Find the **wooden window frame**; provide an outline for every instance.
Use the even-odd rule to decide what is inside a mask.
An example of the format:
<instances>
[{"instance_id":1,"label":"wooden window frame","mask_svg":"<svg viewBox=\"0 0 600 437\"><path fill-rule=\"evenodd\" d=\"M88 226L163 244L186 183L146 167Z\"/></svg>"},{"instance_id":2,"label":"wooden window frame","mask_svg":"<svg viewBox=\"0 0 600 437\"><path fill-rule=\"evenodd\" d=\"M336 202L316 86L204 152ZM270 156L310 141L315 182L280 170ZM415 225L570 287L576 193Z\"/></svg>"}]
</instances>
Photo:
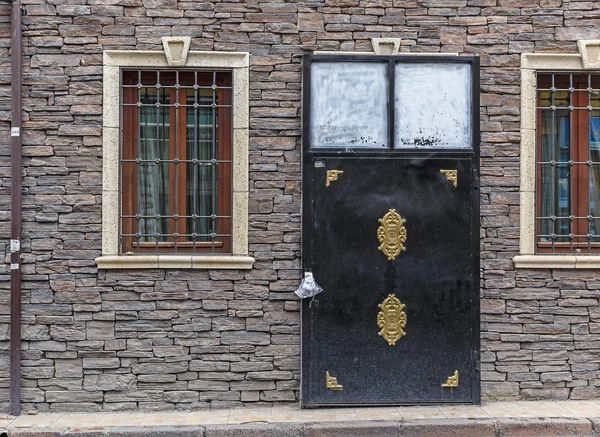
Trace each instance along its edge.
<instances>
[{"instance_id":1,"label":"wooden window frame","mask_svg":"<svg viewBox=\"0 0 600 437\"><path fill-rule=\"evenodd\" d=\"M571 113L569 126L570 140L569 144L570 160L576 163L589 161L589 111L581 109L573 109ZM589 215L589 166L582 164L572 164L570 168L570 214L574 217L585 217ZM536 218L535 229L535 249L537 254L561 254L600 253L600 243L588 243L587 238L581 237L574 237L572 242L542 242L538 236L541 232L541 220ZM536 83L536 143L535 151L536 167L535 185L536 217L542 217L542 184L541 165L536 163L542 161L542 129L540 124L542 119L541 98L540 88L545 89L550 87L539 87L539 77ZM574 78L573 82L567 85L559 84L556 89L567 89L572 85L575 91L571 92L570 105L576 108L583 108L589 105L589 93L582 91L588 88L588 82L574 79L581 76L587 77L588 73L582 72L567 73L563 72L541 72L539 76L564 76L572 74ZM570 226L571 234L576 235L587 235L589 231L589 224L587 220L574 218Z\"/></svg>"},{"instance_id":2,"label":"wooden window frame","mask_svg":"<svg viewBox=\"0 0 600 437\"><path fill-rule=\"evenodd\" d=\"M217 102L226 102L217 108L218 125L217 140L217 161L227 161L217 176L217 228L220 234L215 241L180 241L181 237L169 237L170 241L152 242L135 242L136 237L121 237L121 253L160 253L164 254L189 253L232 253L233 193L233 166L232 155L233 151L232 120L232 73L220 70L219 73L229 73L229 87L224 83L217 83ZM169 160L186 159L187 139L187 106L169 106ZM169 198L169 215L188 216L187 207L187 163L169 163L169 187L175 187L176 195ZM121 157L130 160L137 158L139 123L138 108L134 106L122 106L122 119L123 131ZM125 170L130 166L121 165L121 216L133 216L137 215L138 185L138 168L135 164L136 171ZM186 226L186 219L168 218L169 234L179 234L190 233ZM167 88L170 96L169 104L187 102L187 88ZM138 88L121 86L123 104L136 104L138 99ZM135 219L121 219L120 229L122 234L133 234L137 232ZM123 85L132 85L128 76L137 75L139 69L123 71ZM179 80L179 85L190 86L195 85L184 78ZM143 71L153 73L163 70L154 69ZM175 85L167 80L160 85ZM182 73L195 70L177 70Z\"/></svg>"}]
</instances>

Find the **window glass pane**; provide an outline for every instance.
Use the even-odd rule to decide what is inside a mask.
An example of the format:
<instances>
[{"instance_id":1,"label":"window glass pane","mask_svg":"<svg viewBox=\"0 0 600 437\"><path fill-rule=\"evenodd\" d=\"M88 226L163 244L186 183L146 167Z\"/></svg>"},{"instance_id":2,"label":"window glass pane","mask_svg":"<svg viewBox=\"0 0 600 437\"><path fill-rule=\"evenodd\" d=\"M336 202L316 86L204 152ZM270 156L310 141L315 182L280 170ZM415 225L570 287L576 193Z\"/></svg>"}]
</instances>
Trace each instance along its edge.
<instances>
[{"instance_id":1,"label":"window glass pane","mask_svg":"<svg viewBox=\"0 0 600 437\"><path fill-rule=\"evenodd\" d=\"M156 242L155 234L165 234L169 232L169 224L167 216L169 215L170 178L170 169L168 163L164 161L169 159L170 147L170 93L168 89L141 88L140 95L141 106L139 116L140 121L139 134L139 157L140 161L138 169L138 210L141 217L139 221L138 231L141 235L141 242ZM166 241L168 237L160 236L158 241Z\"/></svg>"},{"instance_id":2,"label":"window glass pane","mask_svg":"<svg viewBox=\"0 0 600 437\"><path fill-rule=\"evenodd\" d=\"M589 126L589 158L591 162L589 174L589 203L590 215L593 217L600 217L600 94L597 90L590 94L591 105L593 109L590 113ZM597 235L600 233L600 223L599 219L590 219L590 234Z\"/></svg>"},{"instance_id":3,"label":"window glass pane","mask_svg":"<svg viewBox=\"0 0 600 437\"><path fill-rule=\"evenodd\" d=\"M217 140L218 124L218 112L211 108L213 101L213 92L210 88L196 90L187 90L187 97L186 144L188 157L192 162L188 163L187 191L188 225L190 232L198 235L197 241L210 241L210 235L212 231L210 216L218 206L217 189L216 185L217 177L217 167L211 160L216 159L216 143L213 151L213 140Z\"/></svg>"},{"instance_id":4,"label":"window glass pane","mask_svg":"<svg viewBox=\"0 0 600 437\"><path fill-rule=\"evenodd\" d=\"M311 66L311 100L310 104L311 118L310 143L312 147L375 148L388 147L388 118L387 114L388 92L387 63L359 62L314 62Z\"/></svg>"},{"instance_id":5,"label":"window glass pane","mask_svg":"<svg viewBox=\"0 0 600 437\"><path fill-rule=\"evenodd\" d=\"M220 87L232 87L232 74L228 72L215 72L215 78L216 84ZM227 105L231 104L231 96L224 96L222 104L227 104Z\"/></svg>"},{"instance_id":6,"label":"window glass pane","mask_svg":"<svg viewBox=\"0 0 600 437\"><path fill-rule=\"evenodd\" d=\"M156 71L142 71L141 70L139 79L141 84L147 86L156 86L157 83L159 83L158 72ZM138 78L136 73L136 75L136 82Z\"/></svg>"},{"instance_id":7,"label":"window glass pane","mask_svg":"<svg viewBox=\"0 0 600 437\"><path fill-rule=\"evenodd\" d=\"M539 200L541 204L541 217L566 217L566 220L554 220L546 218L541 221L541 235L550 235L554 233L558 235L566 235L570 233L569 217L571 209L571 188L570 167L568 162L571 158L570 140L571 136L570 125L570 115L568 110L541 110L541 119L539 123L541 147L541 182ZM565 102L565 96L559 97L555 95L554 104L568 106L568 95ZM546 92L541 92L541 102L547 100ZM555 241L568 241L568 237L555 239ZM542 241L551 241L551 237L542 237Z\"/></svg>"},{"instance_id":8,"label":"window glass pane","mask_svg":"<svg viewBox=\"0 0 600 437\"><path fill-rule=\"evenodd\" d=\"M471 148L471 102L472 98L471 79L471 67L467 64L452 64L398 63L395 67L395 148Z\"/></svg>"}]
</instances>

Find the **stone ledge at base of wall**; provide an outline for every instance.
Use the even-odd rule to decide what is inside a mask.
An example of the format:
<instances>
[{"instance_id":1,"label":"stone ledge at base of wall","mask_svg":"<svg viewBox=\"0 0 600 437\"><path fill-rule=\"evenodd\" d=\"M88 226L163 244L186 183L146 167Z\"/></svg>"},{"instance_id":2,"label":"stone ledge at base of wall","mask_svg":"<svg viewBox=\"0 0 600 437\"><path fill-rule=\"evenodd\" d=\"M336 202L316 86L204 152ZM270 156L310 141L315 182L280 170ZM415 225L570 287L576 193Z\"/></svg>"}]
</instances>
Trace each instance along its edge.
<instances>
[{"instance_id":1,"label":"stone ledge at base of wall","mask_svg":"<svg viewBox=\"0 0 600 437\"><path fill-rule=\"evenodd\" d=\"M557 418L545 419L517 418L495 419L431 419L400 421L341 421L298 423L263 423L193 426L150 426L128 427L58 428L32 428L9 430L8 437L418 437L547 437L551 436L568 437L573 436L600 437L600 411L599 417L581 418Z\"/></svg>"}]
</instances>

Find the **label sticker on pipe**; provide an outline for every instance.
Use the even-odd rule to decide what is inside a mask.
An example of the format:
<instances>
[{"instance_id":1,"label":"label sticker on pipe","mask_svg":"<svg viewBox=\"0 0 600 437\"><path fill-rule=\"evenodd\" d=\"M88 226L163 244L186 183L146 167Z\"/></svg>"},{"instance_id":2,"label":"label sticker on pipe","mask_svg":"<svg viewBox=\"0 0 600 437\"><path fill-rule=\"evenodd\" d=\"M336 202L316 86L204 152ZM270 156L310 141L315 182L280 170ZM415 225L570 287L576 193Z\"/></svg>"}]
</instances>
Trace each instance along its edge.
<instances>
[{"instance_id":1,"label":"label sticker on pipe","mask_svg":"<svg viewBox=\"0 0 600 437\"><path fill-rule=\"evenodd\" d=\"M20 136L20 128L18 127L14 127L12 128L11 129L11 137L16 137Z\"/></svg>"},{"instance_id":2,"label":"label sticker on pipe","mask_svg":"<svg viewBox=\"0 0 600 437\"><path fill-rule=\"evenodd\" d=\"M10 242L10 248L11 252L16 252L20 251L20 240L16 239L11 239Z\"/></svg>"}]
</instances>

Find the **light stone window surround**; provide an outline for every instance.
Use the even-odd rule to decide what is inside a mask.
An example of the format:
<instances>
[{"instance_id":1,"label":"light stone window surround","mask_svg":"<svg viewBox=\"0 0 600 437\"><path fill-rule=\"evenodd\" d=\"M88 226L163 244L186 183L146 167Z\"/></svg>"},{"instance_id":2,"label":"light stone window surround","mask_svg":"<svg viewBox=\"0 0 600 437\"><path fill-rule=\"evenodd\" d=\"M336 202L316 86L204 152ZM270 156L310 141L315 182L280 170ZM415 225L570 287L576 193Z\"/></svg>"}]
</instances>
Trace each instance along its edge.
<instances>
[{"instance_id":1,"label":"light stone window surround","mask_svg":"<svg viewBox=\"0 0 600 437\"><path fill-rule=\"evenodd\" d=\"M536 210L535 182L536 166L535 162L536 140L536 110L537 72L579 72L600 71L600 65L598 61L597 49L600 45L600 41L578 41L579 54L564 54L530 53L521 55L521 120L520 131L521 135L520 152L520 232L519 255L513 257L514 267L519 268L560 268L581 269L600 268L600 255L580 254L535 254L535 224Z\"/></svg>"},{"instance_id":2,"label":"light stone window surround","mask_svg":"<svg viewBox=\"0 0 600 437\"><path fill-rule=\"evenodd\" d=\"M132 51L110 50L103 53L103 165L102 198L102 255L95 260L100 269L176 268L181 269L251 269L255 259L248 255L248 173L249 107L249 54L245 52L218 52L184 51L183 58L176 61L186 68L214 70L223 69L232 71L233 97L233 113L232 117L233 137L233 186L232 255L188 254L184 255L154 254L119 254L119 216L120 206L119 167L121 131L120 124L120 81L121 69L125 67L138 68L167 68L174 64L169 51ZM162 43L168 49L169 39ZM174 43L181 43L180 38Z\"/></svg>"}]
</instances>

